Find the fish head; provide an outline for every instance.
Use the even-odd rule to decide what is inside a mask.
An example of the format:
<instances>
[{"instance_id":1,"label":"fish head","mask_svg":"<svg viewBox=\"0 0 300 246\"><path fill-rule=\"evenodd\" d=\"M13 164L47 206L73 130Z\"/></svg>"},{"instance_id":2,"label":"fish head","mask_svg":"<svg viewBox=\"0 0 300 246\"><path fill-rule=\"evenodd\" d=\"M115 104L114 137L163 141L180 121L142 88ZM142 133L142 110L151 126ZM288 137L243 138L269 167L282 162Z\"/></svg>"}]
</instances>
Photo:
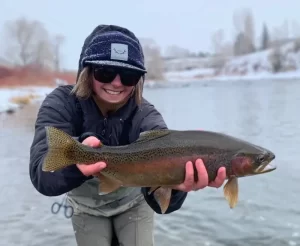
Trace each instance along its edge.
<instances>
[{"instance_id":1,"label":"fish head","mask_svg":"<svg viewBox=\"0 0 300 246\"><path fill-rule=\"evenodd\" d=\"M238 177L249 176L266 173L270 172L276 169L276 166L271 164L271 163L275 158L275 154L271 151L267 149L257 146L254 145L253 148L242 150L241 150L235 155L231 162L232 168L232 175L234 175Z\"/></svg>"}]
</instances>

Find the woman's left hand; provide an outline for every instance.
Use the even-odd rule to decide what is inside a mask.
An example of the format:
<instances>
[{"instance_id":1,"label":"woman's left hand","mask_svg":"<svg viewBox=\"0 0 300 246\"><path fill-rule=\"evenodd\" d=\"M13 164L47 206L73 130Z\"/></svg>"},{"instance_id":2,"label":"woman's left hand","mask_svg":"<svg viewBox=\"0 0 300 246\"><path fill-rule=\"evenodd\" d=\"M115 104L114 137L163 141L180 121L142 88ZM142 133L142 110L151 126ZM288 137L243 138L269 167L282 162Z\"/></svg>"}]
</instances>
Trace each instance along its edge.
<instances>
[{"instance_id":1,"label":"woman's left hand","mask_svg":"<svg viewBox=\"0 0 300 246\"><path fill-rule=\"evenodd\" d=\"M218 188L222 186L226 178L226 171L225 167L223 167L219 168L217 176L215 180L209 183L207 171L205 166L202 160L201 159L197 159L195 163L196 168L198 172L198 180L199 181L195 182L194 177L194 170L192 162L190 161L186 163L186 174L184 183L180 184L171 188L178 190L185 191L183 192L196 191L202 189L208 186Z\"/></svg>"}]
</instances>

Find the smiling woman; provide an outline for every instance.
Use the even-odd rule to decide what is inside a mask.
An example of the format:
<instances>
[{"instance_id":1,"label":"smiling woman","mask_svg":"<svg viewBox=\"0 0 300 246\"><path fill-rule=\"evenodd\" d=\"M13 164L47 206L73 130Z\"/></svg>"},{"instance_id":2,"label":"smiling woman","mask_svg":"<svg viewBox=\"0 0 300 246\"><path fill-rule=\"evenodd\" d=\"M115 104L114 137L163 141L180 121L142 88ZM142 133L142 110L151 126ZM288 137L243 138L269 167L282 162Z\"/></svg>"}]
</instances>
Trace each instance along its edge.
<instances>
[{"instance_id":1,"label":"smiling woman","mask_svg":"<svg viewBox=\"0 0 300 246\"><path fill-rule=\"evenodd\" d=\"M35 134L31 148L30 157L30 176L33 184L38 191L47 196L56 196L67 193L68 202L74 209L72 221L78 246L91 245L111 246L112 238L117 238L120 244L126 246L153 246L153 212L162 213L159 205L152 193L149 193L150 187L121 187L114 191L107 194L99 193L99 180L109 180L101 172L107 165L103 162L99 162L89 165L78 163L54 172L44 172L42 168L48 145L45 127L54 126L75 138L76 140L92 147L99 147L101 143L108 146L127 145L138 139L139 135L143 132L156 129L168 129L163 118L153 105L142 97L142 91L146 70L144 66L144 54L139 41L134 34L127 29L111 25L99 25L85 40L80 57L77 80L75 86L67 85L58 87L46 97L39 111L35 128ZM195 164L198 174L194 175L194 168L191 162L186 163L186 174L184 183L171 188L170 197L170 204L165 213L171 213L181 208L189 191L198 190L207 186L220 187L225 179L225 169L221 167L215 181L209 184L207 172L202 160L198 160ZM200 177L197 181L193 180L195 176Z\"/></svg>"},{"instance_id":2,"label":"smiling woman","mask_svg":"<svg viewBox=\"0 0 300 246\"><path fill-rule=\"evenodd\" d=\"M92 95L97 103L103 114L105 115L109 112L114 110L125 104L131 96L136 95L136 100L139 105L141 102L141 91L143 80L144 73L138 70L134 70L130 68L122 68L117 66L115 67L108 65L92 65L94 66L84 68L79 77L78 81L73 90L76 96L83 98L87 98Z\"/></svg>"},{"instance_id":3,"label":"smiling woman","mask_svg":"<svg viewBox=\"0 0 300 246\"><path fill-rule=\"evenodd\" d=\"M130 95L134 92L134 87L142 76L141 72L132 72L133 74L135 73L135 79L123 77L123 72L116 68L108 68L102 67L104 68L98 68L94 70L93 89L98 97L104 101L108 103L117 104L125 103ZM121 77L119 77L122 76L122 80Z\"/></svg>"}]
</instances>

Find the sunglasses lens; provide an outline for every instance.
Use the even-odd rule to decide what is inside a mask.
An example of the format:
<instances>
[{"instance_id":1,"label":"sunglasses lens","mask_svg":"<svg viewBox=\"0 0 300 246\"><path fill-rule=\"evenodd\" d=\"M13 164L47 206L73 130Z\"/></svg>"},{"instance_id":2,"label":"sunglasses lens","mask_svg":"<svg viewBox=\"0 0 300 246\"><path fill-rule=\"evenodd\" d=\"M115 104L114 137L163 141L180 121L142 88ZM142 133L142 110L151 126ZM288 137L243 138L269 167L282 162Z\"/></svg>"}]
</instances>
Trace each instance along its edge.
<instances>
[{"instance_id":1,"label":"sunglasses lens","mask_svg":"<svg viewBox=\"0 0 300 246\"><path fill-rule=\"evenodd\" d=\"M107 67L103 67L99 68L95 68L94 71L94 78L98 81L104 83L111 83L113 81L117 74L117 71L115 69Z\"/></svg>"},{"instance_id":2,"label":"sunglasses lens","mask_svg":"<svg viewBox=\"0 0 300 246\"><path fill-rule=\"evenodd\" d=\"M128 86L135 86L139 81L142 76L142 74L138 72L134 71L127 70L123 70L120 74L121 74L121 80L123 84L123 85Z\"/></svg>"},{"instance_id":3,"label":"sunglasses lens","mask_svg":"<svg viewBox=\"0 0 300 246\"><path fill-rule=\"evenodd\" d=\"M107 67L100 67L94 69L94 78L98 81L102 83L111 83L119 73L121 80L121 81L124 86L134 86L138 83L142 76L142 73L134 71L119 68Z\"/></svg>"}]
</instances>

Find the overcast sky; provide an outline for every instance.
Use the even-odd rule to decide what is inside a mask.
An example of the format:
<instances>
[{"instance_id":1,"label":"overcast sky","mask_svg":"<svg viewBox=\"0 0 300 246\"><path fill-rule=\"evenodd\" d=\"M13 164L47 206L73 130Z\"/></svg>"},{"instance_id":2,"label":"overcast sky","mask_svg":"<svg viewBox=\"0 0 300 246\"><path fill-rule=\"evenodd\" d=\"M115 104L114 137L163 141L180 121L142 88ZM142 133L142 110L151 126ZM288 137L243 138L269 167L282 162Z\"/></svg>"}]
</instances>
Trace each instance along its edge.
<instances>
[{"instance_id":1,"label":"overcast sky","mask_svg":"<svg viewBox=\"0 0 300 246\"><path fill-rule=\"evenodd\" d=\"M2 28L5 21L17 18L21 16L39 20L43 22L50 33L62 33L66 38L66 42L64 46L64 67L72 69L76 68L81 47L85 38L97 24L114 24L123 26L131 30L139 37L151 37L163 48L173 44L195 51L211 51L211 36L212 32L220 28L224 29L228 38L232 38L233 28L232 16L234 11L240 8L251 8L255 18L255 23L256 33L260 34L261 31L262 21L274 26L283 24L284 19L300 21L300 1L284 0L271 1L269 0L246 0L242 1L232 0L226 0L222 1L218 0L187 0L183 1L169 0L120 0L116 1L106 0L88 0L84 1L72 0L49 0L44 1L38 0L0 0L0 27Z\"/></svg>"}]
</instances>

